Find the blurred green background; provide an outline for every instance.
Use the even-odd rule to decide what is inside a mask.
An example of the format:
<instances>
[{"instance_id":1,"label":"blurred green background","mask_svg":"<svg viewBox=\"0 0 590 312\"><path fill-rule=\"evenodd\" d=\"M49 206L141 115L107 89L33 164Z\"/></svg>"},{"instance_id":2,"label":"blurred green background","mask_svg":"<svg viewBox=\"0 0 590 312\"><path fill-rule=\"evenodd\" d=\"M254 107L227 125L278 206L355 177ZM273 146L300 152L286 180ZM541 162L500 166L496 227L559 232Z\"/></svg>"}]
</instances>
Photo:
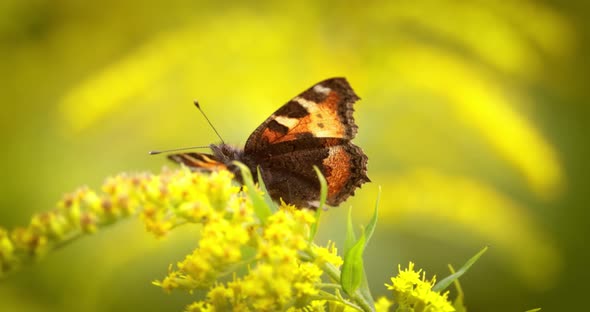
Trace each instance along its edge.
<instances>
[{"instance_id":1,"label":"blurred green background","mask_svg":"<svg viewBox=\"0 0 590 312\"><path fill-rule=\"evenodd\" d=\"M317 81L334 76L345 76L362 99L356 104L357 142L369 157L369 175L372 181L341 207L325 212L319 240L342 242L346 209L352 205L357 223L367 223L380 184L383 190L380 220L365 261L374 295L386 294L384 283L411 259L430 275L447 276L447 262L457 267L486 244L492 247L462 280L470 311L521 311L540 306L545 311L565 311L581 307L588 290L587 207L589 143L588 64L590 28L586 1L368 1L345 3L341 1L257 1L237 3L178 0L146 1L4 0L0 2L0 85L3 104L0 123L1 159L0 225L9 228L26 224L33 213L51 208L63 193L85 184L97 188L106 176L121 172L158 171L167 163L163 156L147 156L147 150L217 143L217 137L194 108L191 100L198 99L226 141L242 146L250 133L279 106ZM165 293L149 283L164 276L168 265L182 259L194 246L196 229L179 229L163 240L153 240L134 219L78 241L0 283L0 311L180 311L199 294Z\"/></svg>"}]
</instances>

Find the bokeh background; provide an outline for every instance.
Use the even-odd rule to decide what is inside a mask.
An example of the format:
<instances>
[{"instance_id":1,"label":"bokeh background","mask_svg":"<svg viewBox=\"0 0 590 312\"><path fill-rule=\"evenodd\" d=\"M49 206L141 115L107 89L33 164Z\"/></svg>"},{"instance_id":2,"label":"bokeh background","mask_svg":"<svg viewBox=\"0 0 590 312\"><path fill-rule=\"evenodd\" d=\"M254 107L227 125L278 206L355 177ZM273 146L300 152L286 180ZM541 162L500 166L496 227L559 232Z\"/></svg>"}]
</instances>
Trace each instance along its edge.
<instances>
[{"instance_id":1,"label":"bokeh background","mask_svg":"<svg viewBox=\"0 0 590 312\"><path fill-rule=\"evenodd\" d=\"M251 131L278 107L314 83L333 76L346 76L362 100L356 104L356 119L360 129L355 141L369 155L369 175L373 181L345 204L324 214L320 240L343 240L347 208L352 206L357 224L367 223L380 184L383 190L379 224L365 259L373 293L381 296L398 265L413 260L430 275L446 276L448 262L457 267L486 244L492 247L462 280L470 311L520 311L541 306L545 311L579 310L588 291L588 204L589 114L588 101L590 25L586 1L449 1L258 1L235 3L179 0L151 1L1 0L0 5L0 84L2 108L0 123L0 191L0 225L10 228L27 223L31 214L51 208L62 194L82 185L98 187L105 177L121 172L158 171L167 163L163 156L147 156L148 150L208 144L219 140L191 103L197 98L226 141L243 145ZM163 240L152 239L137 221L129 220L53 253L39 263L0 282L0 311L180 311L199 294L164 293L149 282L164 277L168 264L177 262L194 247L196 229L179 229Z\"/></svg>"}]
</instances>

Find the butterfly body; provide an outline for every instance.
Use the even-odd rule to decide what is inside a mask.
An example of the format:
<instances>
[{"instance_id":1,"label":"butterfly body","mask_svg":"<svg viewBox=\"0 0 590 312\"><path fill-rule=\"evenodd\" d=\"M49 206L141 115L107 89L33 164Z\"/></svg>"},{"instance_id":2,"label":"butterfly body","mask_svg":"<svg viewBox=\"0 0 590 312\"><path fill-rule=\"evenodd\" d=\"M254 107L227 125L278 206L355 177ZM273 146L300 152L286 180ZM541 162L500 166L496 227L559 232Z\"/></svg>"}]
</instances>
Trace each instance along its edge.
<instances>
[{"instance_id":1,"label":"butterfly body","mask_svg":"<svg viewBox=\"0 0 590 312\"><path fill-rule=\"evenodd\" d=\"M236 176L237 180L241 181L241 176L233 161L243 162L254 174L259 169L270 196L277 201L281 199L288 203L301 207L317 207L321 185L312 166L317 166L326 178L328 185L328 194L327 203L332 206L336 206L353 194L355 189L364 183L370 181L366 174L367 157L359 147L350 142L358 130L352 115L353 111L352 104L359 99L344 78L332 78L318 83L284 105L263 122L249 137L243 150L227 144L210 144L213 154L193 153L174 154L167 156L173 161L184 164L192 169L209 171L223 169L231 170Z\"/></svg>"}]
</instances>

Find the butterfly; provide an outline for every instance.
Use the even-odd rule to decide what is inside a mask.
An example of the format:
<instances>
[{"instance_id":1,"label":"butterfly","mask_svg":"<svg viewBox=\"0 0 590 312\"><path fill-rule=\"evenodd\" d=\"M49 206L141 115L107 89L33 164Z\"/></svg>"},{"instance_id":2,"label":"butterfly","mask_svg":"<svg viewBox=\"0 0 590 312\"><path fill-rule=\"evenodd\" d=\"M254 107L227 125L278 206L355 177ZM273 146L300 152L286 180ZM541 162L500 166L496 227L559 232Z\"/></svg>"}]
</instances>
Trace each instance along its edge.
<instances>
[{"instance_id":1,"label":"butterfly","mask_svg":"<svg viewBox=\"0 0 590 312\"><path fill-rule=\"evenodd\" d=\"M361 148L351 143L358 130L353 117L353 103L360 99L355 93L345 78L331 78L318 83L303 92L282 106L269 117L249 136L243 149L237 148L227 144L210 144L211 154L191 152L167 155L170 160L188 166L191 170L208 171L227 169L234 173L237 180L241 182L241 173L233 161L238 161L244 164L254 173L259 169L264 183L271 198L278 203L281 199L286 203L301 207L318 208L320 193L320 183L313 166L317 166L326 178L328 188L327 205L337 206L354 193L355 189L370 181L367 175L367 157ZM254 174L255 182L258 175Z\"/></svg>"}]
</instances>

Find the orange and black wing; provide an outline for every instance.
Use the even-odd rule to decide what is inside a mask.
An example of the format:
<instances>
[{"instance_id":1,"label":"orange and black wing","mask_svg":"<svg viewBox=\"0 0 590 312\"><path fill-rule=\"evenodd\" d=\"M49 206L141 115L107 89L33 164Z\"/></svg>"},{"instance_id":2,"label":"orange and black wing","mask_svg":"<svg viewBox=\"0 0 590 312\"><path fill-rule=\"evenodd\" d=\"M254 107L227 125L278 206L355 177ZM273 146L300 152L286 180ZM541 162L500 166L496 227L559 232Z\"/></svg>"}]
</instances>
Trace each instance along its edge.
<instances>
[{"instance_id":1,"label":"orange and black wing","mask_svg":"<svg viewBox=\"0 0 590 312\"><path fill-rule=\"evenodd\" d=\"M246 143L244 150L246 154L254 154L266 150L269 145L293 141L306 137L325 138L336 138L350 140L356 135L357 129L353 116L353 105L359 98L354 92L345 78L331 78L318 83L300 94L281 107L268 118L251 134Z\"/></svg>"},{"instance_id":2,"label":"orange and black wing","mask_svg":"<svg viewBox=\"0 0 590 312\"><path fill-rule=\"evenodd\" d=\"M302 138L294 145L289 142L275 144L268 150L273 156L263 158L258 161L261 173L271 197L277 201L281 198L286 202L301 207L317 207L320 194L320 184L313 166L317 166L326 178L328 186L327 205L337 206L354 193L355 189L364 183L370 181L366 174L367 157L359 147L343 139L325 138Z\"/></svg>"},{"instance_id":3,"label":"orange and black wing","mask_svg":"<svg viewBox=\"0 0 590 312\"><path fill-rule=\"evenodd\" d=\"M260 167L262 175L271 196L276 200L283 198L286 202L298 205L309 206L318 201L320 189L318 180L313 166L320 168L328 183L328 204L336 206L353 194L355 189L364 183L370 181L366 174L367 157L360 148L350 142L356 134L357 128L353 116L353 103L359 99L345 78L332 78L316 84L282 106L254 131L247 141L244 153L253 158Z\"/></svg>"}]
</instances>

